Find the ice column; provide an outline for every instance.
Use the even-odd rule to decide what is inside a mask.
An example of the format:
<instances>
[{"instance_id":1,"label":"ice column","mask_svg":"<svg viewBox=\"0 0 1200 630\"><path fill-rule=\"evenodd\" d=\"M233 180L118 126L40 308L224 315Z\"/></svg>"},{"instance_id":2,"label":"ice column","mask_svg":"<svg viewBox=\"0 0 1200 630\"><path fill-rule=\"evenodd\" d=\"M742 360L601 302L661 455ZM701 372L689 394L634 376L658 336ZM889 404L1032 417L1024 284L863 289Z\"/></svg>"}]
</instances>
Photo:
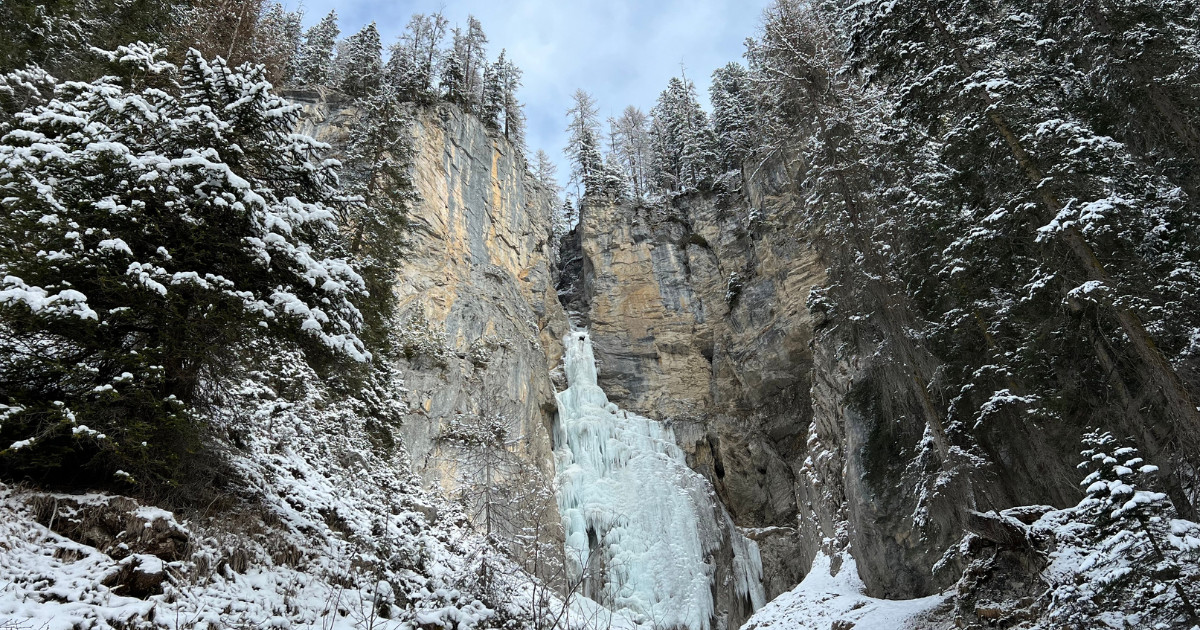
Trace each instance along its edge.
<instances>
[{"instance_id":1,"label":"ice column","mask_svg":"<svg viewBox=\"0 0 1200 630\"><path fill-rule=\"evenodd\" d=\"M757 545L737 531L706 479L688 467L670 429L655 421L617 408L599 387L590 338L586 331L574 330L565 337L565 369L569 387L557 396L559 416L555 431L560 507L566 534L566 550L576 576L587 575L586 595L614 609L624 609L656 627L686 627L692 630L709 630L714 608L712 589L714 554L727 539L733 552L734 588L756 608L764 604L761 563Z\"/></svg>"}]
</instances>

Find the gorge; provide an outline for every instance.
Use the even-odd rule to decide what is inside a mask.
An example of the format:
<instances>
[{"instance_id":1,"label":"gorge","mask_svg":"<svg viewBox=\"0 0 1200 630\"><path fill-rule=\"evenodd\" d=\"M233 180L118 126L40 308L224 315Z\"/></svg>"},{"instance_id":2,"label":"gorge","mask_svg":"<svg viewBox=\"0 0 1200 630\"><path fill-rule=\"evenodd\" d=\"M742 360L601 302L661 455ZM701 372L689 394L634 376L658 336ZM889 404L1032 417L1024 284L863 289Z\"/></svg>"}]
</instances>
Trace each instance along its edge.
<instances>
[{"instance_id":1,"label":"gorge","mask_svg":"<svg viewBox=\"0 0 1200 630\"><path fill-rule=\"evenodd\" d=\"M452 29L443 14L416 14L386 55L374 22L340 40L335 12L301 30L301 14L276 3L73 0L60 5L0 4L24 35L0 50L0 630L308 628L327 630L944 630L963 628L1200 630L1200 223L1200 12L1187 0L1062 3L772 0L739 62L716 68L706 104L681 67L647 115L633 106L602 124L594 97L579 89L567 114L569 184L527 140L519 70L505 49L491 61L479 20Z\"/></svg>"}]
</instances>

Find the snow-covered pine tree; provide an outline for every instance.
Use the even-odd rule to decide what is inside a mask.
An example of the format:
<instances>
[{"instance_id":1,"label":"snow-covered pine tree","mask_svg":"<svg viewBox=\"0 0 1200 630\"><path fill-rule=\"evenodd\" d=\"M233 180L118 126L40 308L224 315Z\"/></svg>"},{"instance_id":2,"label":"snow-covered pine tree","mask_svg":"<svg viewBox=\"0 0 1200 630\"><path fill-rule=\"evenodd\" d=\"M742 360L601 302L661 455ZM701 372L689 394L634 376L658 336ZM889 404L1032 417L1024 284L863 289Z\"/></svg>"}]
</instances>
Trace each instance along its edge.
<instances>
[{"instance_id":1,"label":"snow-covered pine tree","mask_svg":"<svg viewBox=\"0 0 1200 630\"><path fill-rule=\"evenodd\" d=\"M460 29L456 27L452 31L452 43L448 50L444 51L442 55L442 64L440 70L440 87L443 98L447 101L466 108L468 104L469 94L467 90L466 61L467 40Z\"/></svg>"},{"instance_id":2,"label":"snow-covered pine tree","mask_svg":"<svg viewBox=\"0 0 1200 630\"><path fill-rule=\"evenodd\" d=\"M382 74L382 48L379 34L375 23L371 22L357 33L346 39L344 47L340 52L338 62L341 68L339 85L341 92L354 99L368 98L378 88Z\"/></svg>"},{"instance_id":3,"label":"snow-covered pine tree","mask_svg":"<svg viewBox=\"0 0 1200 630\"><path fill-rule=\"evenodd\" d=\"M559 191L560 187L557 181L557 167L544 150L538 149L535 155L532 167L532 174L535 180L544 187L556 195Z\"/></svg>"},{"instance_id":4,"label":"snow-covered pine tree","mask_svg":"<svg viewBox=\"0 0 1200 630\"><path fill-rule=\"evenodd\" d=\"M577 206L573 203L571 194L564 195L563 202L560 207L556 210L552 225L552 230L556 241L560 240L575 227L579 219L578 210Z\"/></svg>"},{"instance_id":5,"label":"snow-covered pine tree","mask_svg":"<svg viewBox=\"0 0 1200 630\"><path fill-rule=\"evenodd\" d=\"M280 3L272 3L265 11L254 33L254 61L264 66L268 78L274 86L283 87L294 83L302 44L302 13L287 11Z\"/></svg>"},{"instance_id":6,"label":"snow-covered pine tree","mask_svg":"<svg viewBox=\"0 0 1200 630\"><path fill-rule=\"evenodd\" d=\"M333 54L340 30L337 25L336 11L332 10L324 18L306 32L299 63L298 84L310 87L326 85L333 67Z\"/></svg>"},{"instance_id":7,"label":"snow-covered pine tree","mask_svg":"<svg viewBox=\"0 0 1200 630\"><path fill-rule=\"evenodd\" d=\"M627 106L620 116L613 122L612 131L614 138L614 151L635 200L643 200L651 188L651 180L649 168L650 151L649 120L643 111L633 106Z\"/></svg>"},{"instance_id":8,"label":"snow-covered pine tree","mask_svg":"<svg viewBox=\"0 0 1200 630\"><path fill-rule=\"evenodd\" d=\"M119 48L108 56L117 72L92 82L55 84L2 125L9 130L0 142L0 181L4 210L0 218L0 387L2 408L0 466L6 478L33 478L49 484L136 482L151 488L178 478L183 467L193 465L200 431L189 411L220 392L224 370L238 360L240 346L264 335L301 345L311 361L333 360L365 363L371 359L357 335L363 318L351 300L365 290L363 280L341 255L334 206L341 197L330 164L319 160L323 145L294 133L299 109L272 94L260 68L230 69L220 61L210 63L193 50L180 69L160 60L165 51L141 44Z\"/></svg>"},{"instance_id":9,"label":"snow-covered pine tree","mask_svg":"<svg viewBox=\"0 0 1200 630\"><path fill-rule=\"evenodd\" d=\"M517 97L517 92L521 86L522 71L509 59L505 59L505 51L501 50L501 57L503 108L504 123L503 128L503 134L518 151L519 155L524 156L526 151L525 136L526 121L522 105Z\"/></svg>"},{"instance_id":10,"label":"snow-covered pine tree","mask_svg":"<svg viewBox=\"0 0 1200 630\"><path fill-rule=\"evenodd\" d=\"M182 60L188 49L195 48L207 58L220 57L233 67L246 63L255 63L258 50L256 46L257 32L268 5L268 0L192 0L183 4L163 27L169 35L169 48L172 52L173 61ZM125 44L130 40L123 40L118 44Z\"/></svg>"},{"instance_id":11,"label":"snow-covered pine tree","mask_svg":"<svg viewBox=\"0 0 1200 630\"><path fill-rule=\"evenodd\" d=\"M669 191L678 192L694 189L711 176L715 155L711 130L705 113L698 102L694 84L678 77L672 77L667 88L659 97L656 105L651 112L652 123L650 129L652 160L656 178L661 187Z\"/></svg>"},{"instance_id":12,"label":"snow-covered pine tree","mask_svg":"<svg viewBox=\"0 0 1200 630\"><path fill-rule=\"evenodd\" d=\"M1200 99L1194 94L1200 79L1200 15L1194 0L1119 0L1108 2L1087 1L1076 8L1058 3L1033 7L1045 32L1038 44L1041 54L1069 71L1058 74L1069 83L1063 95L1091 126L1121 142L1144 162L1157 165L1160 173L1184 189L1193 208L1200 207Z\"/></svg>"},{"instance_id":13,"label":"snow-covered pine tree","mask_svg":"<svg viewBox=\"0 0 1200 630\"><path fill-rule=\"evenodd\" d=\"M585 130L580 140L578 161L576 165L580 176L583 189L583 196L580 201L607 195L609 191L609 174L602 154L599 148L599 140L592 130Z\"/></svg>"},{"instance_id":14,"label":"snow-covered pine tree","mask_svg":"<svg viewBox=\"0 0 1200 630\"><path fill-rule=\"evenodd\" d=\"M713 72L710 88L710 99L712 107L712 125L717 147L718 166L722 171L739 170L744 160L755 147L756 135L755 123L756 119L754 96L747 69L739 63L732 62Z\"/></svg>"},{"instance_id":15,"label":"snow-covered pine tree","mask_svg":"<svg viewBox=\"0 0 1200 630\"><path fill-rule=\"evenodd\" d=\"M504 96L503 74L506 70L503 50L496 62L486 65L482 79L482 97L479 118L490 129L494 131L502 130L503 124Z\"/></svg>"},{"instance_id":16,"label":"snow-covered pine tree","mask_svg":"<svg viewBox=\"0 0 1200 630\"><path fill-rule=\"evenodd\" d=\"M601 187L604 195L611 199L618 200L628 198L628 192L625 175L618 158L615 153L610 152L604 156Z\"/></svg>"},{"instance_id":17,"label":"snow-covered pine tree","mask_svg":"<svg viewBox=\"0 0 1200 630\"><path fill-rule=\"evenodd\" d=\"M464 34L462 55L465 103L468 109L473 112L478 112L482 102L483 82L482 77L484 68L487 64L486 57L486 45L488 40L482 28L480 21L472 15L469 15L467 28Z\"/></svg>"},{"instance_id":18,"label":"snow-covered pine tree","mask_svg":"<svg viewBox=\"0 0 1200 630\"><path fill-rule=\"evenodd\" d=\"M1060 627L1090 627L1099 619L1109 627L1182 628L1200 624L1195 605L1200 599L1200 540L1196 540L1200 525L1180 520L1166 495L1148 488L1157 469L1139 457L1135 448L1120 445L1110 432L1092 432L1085 436L1084 462L1078 467L1089 471L1082 483L1086 497L1068 513L1071 519L1055 530L1058 561L1074 569L1061 576L1062 582L1054 585L1049 617ZM1075 563L1064 563L1070 557Z\"/></svg>"},{"instance_id":19,"label":"snow-covered pine tree","mask_svg":"<svg viewBox=\"0 0 1200 630\"><path fill-rule=\"evenodd\" d=\"M406 29L397 42L389 48L389 59L385 69L386 80L395 87L400 98L405 101L427 103L434 101L437 97L434 87L441 55L442 42L446 34L448 21L440 12L430 15L416 14L411 17Z\"/></svg>"},{"instance_id":20,"label":"snow-covered pine tree","mask_svg":"<svg viewBox=\"0 0 1200 630\"><path fill-rule=\"evenodd\" d=\"M387 338L394 314L392 289L406 243L406 215L419 198L409 172L416 152L412 145L411 120L393 86L386 84L361 101L357 115L349 129L341 178L346 192L360 196L363 203L348 204L339 218L351 253L367 285L368 294L360 304L365 315L364 337L370 347L381 347Z\"/></svg>"},{"instance_id":21,"label":"snow-covered pine tree","mask_svg":"<svg viewBox=\"0 0 1200 630\"><path fill-rule=\"evenodd\" d=\"M4 25L5 37L0 38L0 75L32 65L39 66L61 80L87 79L95 75L106 63L102 55L93 54L92 47L112 49L119 45L137 41L167 44L175 34L167 29L172 25L179 25L178 18L187 16L190 3L167 0L152 2L131 2L127 0L60 0L53 2L30 0L5 0L0 6L0 24Z\"/></svg>"}]
</instances>

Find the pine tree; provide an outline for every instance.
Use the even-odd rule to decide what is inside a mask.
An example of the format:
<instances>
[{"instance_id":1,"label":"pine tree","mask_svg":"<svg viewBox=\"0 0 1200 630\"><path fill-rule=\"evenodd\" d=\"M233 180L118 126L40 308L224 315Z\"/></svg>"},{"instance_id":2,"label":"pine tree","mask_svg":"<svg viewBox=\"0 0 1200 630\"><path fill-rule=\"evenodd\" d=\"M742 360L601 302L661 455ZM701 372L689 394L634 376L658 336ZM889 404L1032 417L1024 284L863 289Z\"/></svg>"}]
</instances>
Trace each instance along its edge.
<instances>
[{"instance_id":1,"label":"pine tree","mask_svg":"<svg viewBox=\"0 0 1200 630\"><path fill-rule=\"evenodd\" d=\"M650 189L651 182L649 166L650 152L649 120L643 111L633 106L628 106L619 118L612 123L612 131L614 136L613 151L635 200L643 200Z\"/></svg>"},{"instance_id":2,"label":"pine tree","mask_svg":"<svg viewBox=\"0 0 1200 630\"><path fill-rule=\"evenodd\" d=\"M167 45L172 44L175 34L170 27L187 25L179 23L178 18L188 16L190 3L171 0L152 2L131 2L127 0L58 0L51 2L28 0L5 0L0 6L0 22L5 28L5 37L0 38L0 75L35 64L61 80L89 79L104 70L105 57L93 53L92 47L110 50L120 45L138 41ZM185 43L184 48L195 44Z\"/></svg>"},{"instance_id":3,"label":"pine tree","mask_svg":"<svg viewBox=\"0 0 1200 630\"><path fill-rule=\"evenodd\" d=\"M1200 103L1194 88L1200 81L1200 48L1197 41L1200 19L1195 1L1122 0L1114 2L1088 1L1077 6L1058 3L1032 7L1045 34L1038 43L1041 54L1058 67L1070 67L1063 96L1100 132L1114 137L1143 161L1156 165L1161 173L1184 189L1193 208L1200 206Z\"/></svg>"},{"instance_id":4,"label":"pine tree","mask_svg":"<svg viewBox=\"0 0 1200 630\"><path fill-rule=\"evenodd\" d=\"M503 134L517 150L518 155L525 156L525 118L522 105L516 95L521 85L522 71L510 60L505 60L505 51L501 50L500 66L503 101Z\"/></svg>"},{"instance_id":5,"label":"pine tree","mask_svg":"<svg viewBox=\"0 0 1200 630\"><path fill-rule=\"evenodd\" d=\"M460 29L456 28L452 32L452 45L443 55L443 61L441 69L440 82L443 98L447 101L465 108L469 103L466 68L466 51L468 47L467 41Z\"/></svg>"},{"instance_id":6,"label":"pine tree","mask_svg":"<svg viewBox=\"0 0 1200 630\"><path fill-rule=\"evenodd\" d=\"M389 59L384 73L388 80L396 89L400 98L406 101L430 103L437 97L434 87L438 66L442 58L441 46L446 33L448 21L440 12L430 15L418 14L414 15L399 40L389 48Z\"/></svg>"},{"instance_id":7,"label":"pine tree","mask_svg":"<svg viewBox=\"0 0 1200 630\"><path fill-rule=\"evenodd\" d=\"M486 48L487 38L478 19L473 16L468 16L468 25L463 40L462 61L463 65L465 102L468 109L474 112L479 111L483 98L483 83L482 76L484 68L487 64L486 59Z\"/></svg>"},{"instance_id":8,"label":"pine tree","mask_svg":"<svg viewBox=\"0 0 1200 630\"><path fill-rule=\"evenodd\" d=\"M697 99L694 85L685 79L673 77L651 112L652 121L650 131L652 164L659 183L664 189L674 192L681 192L695 188L711 177L715 156L714 144L707 118Z\"/></svg>"},{"instance_id":9,"label":"pine tree","mask_svg":"<svg viewBox=\"0 0 1200 630\"><path fill-rule=\"evenodd\" d=\"M535 155L532 172L534 179L546 189L557 195L560 189L556 176L557 172L557 167L544 150L538 149Z\"/></svg>"},{"instance_id":10,"label":"pine tree","mask_svg":"<svg viewBox=\"0 0 1200 630\"><path fill-rule=\"evenodd\" d=\"M254 59L265 66L268 79L276 86L285 86L294 82L302 41L301 13L286 11L280 3L272 3L264 13L254 33Z\"/></svg>"},{"instance_id":11,"label":"pine tree","mask_svg":"<svg viewBox=\"0 0 1200 630\"><path fill-rule=\"evenodd\" d=\"M348 133L349 138L342 162L342 181L347 192L359 196L363 202L348 205L340 218L349 248L366 283L368 293L360 308L366 315L364 336L369 346L380 347L388 337L394 314L392 291L406 243L407 214L419 198L409 172L415 155L411 133L412 122L393 87L385 85L362 101Z\"/></svg>"},{"instance_id":12,"label":"pine tree","mask_svg":"<svg viewBox=\"0 0 1200 630\"><path fill-rule=\"evenodd\" d=\"M504 76L505 70L504 52L502 51L496 62L487 65L484 71L482 80L483 84L481 105L479 118L488 128L499 131L503 126L504 100Z\"/></svg>"},{"instance_id":13,"label":"pine tree","mask_svg":"<svg viewBox=\"0 0 1200 630\"><path fill-rule=\"evenodd\" d=\"M299 83L305 86L314 87L326 85L330 77L333 66L333 53L340 31L337 25L337 18L336 11L332 11L306 32L299 66L298 77Z\"/></svg>"},{"instance_id":14,"label":"pine tree","mask_svg":"<svg viewBox=\"0 0 1200 630\"><path fill-rule=\"evenodd\" d=\"M710 88L710 98L712 106L712 127L716 139L719 168L723 171L740 169L742 163L754 148L756 139L754 98L748 71L740 64L732 62L713 72Z\"/></svg>"},{"instance_id":15,"label":"pine tree","mask_svg":"<svg viewBox=\"0 0 1200 630\"><path fill-rule=\"evenodd\" d=\"M580 199L600 193L603 186L603 162L597 143L599 132L598 110L594 98L581 89L574 93L572 106L567 113L569 121L567 131L569 135L565 153L572 164L571 183L575 185L577 195Z\"/></svg>"},{"instance_id":16,"label":"pine tree","mask_svg":"<svg viewBox=\"0 0 1200 630\"><path fill-rule=\"evenodd\" d=\"M1071 525L1057 529L1057 545L1081 556L1078 571L1054 589L1050 614L1055 623L1070 627L1086 627L1097 618L1112 617L1117 610L1138 627L1190 627L1200 622L1195 603L1200 600L1200 590L1195 581L1200 575L1200 546L1186 542L1186 532L1200 533L1200 526L1179 520L1165 494L1145 489L1158 468L1144 463L1133 447L1121 447L1110 433L1092 432L1083 439L1089 448L1081 453L1087 458L1079 466L1090 471L1081 484L1087 496L1070 512Z\"/></svg>"},{"instance_id":17,"label":"pine tree","mask_svg":"<svg viewBox=\"0 0 1200 630\"><path fill-rule=\"evenodd\" d=\"M347 38L344 48L339 55L338 62L341 67L340 88L342 92L354 99L366 98L378 89L382 72L382 51L379 33L373 21L357 33Z\"/></svg>"},{"instance_id":18,"label":"pine tree","mask_svg":"<svg viewBox=\"0 0 1200 630\"><path fill-rule=\"evenodd\" d=\"M13 130L0 145L0 188L6 191L0 223L0 386L5 419L0 428L0 470L6 479L31 477L52 484L138 482L150 488L177 478L196 450L199 429L190 410L209 403L242 344L262 335L301 345L310 360L370 361L358 334L363 319L351 300L365 290L362 278L343 260L334 216L340 197L330 165L319 159L320 143L294 133L299 109L272 94L259 67L233 71L220 61L209 63L193 50L180 69L160 60L165 51L140 45L119 48L108 56L116 72L93 82L57 84L3 125Z\"/></svg>"},{"instance_id":19,"label":"pine tree","mask_svg":"<svg viewBox=\"0 0 1200 630\"><path fill-rule=\"evenodd\" d=\"M578 208L573 203L570 195L565 195L561 206L557 210L552 225L552 231L556 241L560 240L575 227L579 220Z\"/></svg>"},{"instance_id":20,"label":"pine tree","mask_svg":"<svg viewBox=\"0 0 1200 630\"><path fill-rule=\"evenodd\" d=\"M628 197L628 193L625 176L617 157L612 151L604 156L600 187L604 195L613 200L620 200Z\"/></svg>"}]
</instances>

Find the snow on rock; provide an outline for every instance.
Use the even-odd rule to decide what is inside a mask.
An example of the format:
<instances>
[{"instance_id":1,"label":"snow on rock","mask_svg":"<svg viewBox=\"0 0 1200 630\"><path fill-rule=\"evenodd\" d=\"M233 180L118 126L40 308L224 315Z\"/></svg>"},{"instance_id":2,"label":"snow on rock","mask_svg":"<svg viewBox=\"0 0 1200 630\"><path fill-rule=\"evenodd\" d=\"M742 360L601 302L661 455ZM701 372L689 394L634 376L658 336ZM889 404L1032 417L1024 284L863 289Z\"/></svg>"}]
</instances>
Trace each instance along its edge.
<instances>
[{"instance_id":1,"label":"snow on rock","mask_svg":"<svg viewBox=\"0 0 1200 630\"><path fill-rule=\"evenodd\" d=\"M610 402L597 383L597 373L590 338L586 331L572 331L564 338L566 375L570 387L557 395L559 418L555 428L560 503L566 538L566 550L575 578L585 577L584 594L656 627L685 627L694 630L708 630L715 613L712 589L715 570L713 556L728 539L733 549L733 588L756 609L764 603L761 561L756 543L745 538L735 527L706 480L687 465L670 429L655 421L622 410Z\"/></svg>"},{"instance_id":2,"label":"snow on rock","mask_svg":"<svg viewBox=\"0 0 1200 630\"><path fill-rule=\"evenodd\" d=\"M814 559L811 570L797 587L775 599L759 610L742 626L742 630L828 630L832 628L852 628L856 630L899 630L924 627L919 623L924 616L946 600L947 596L937 595L907 600L891 600L871 598L864 594L865 587L859 576L854 559L847 554L841 555L841 564L836 573L832 572L831 557L821 552Z\"/></svg>"}]
</instances>

